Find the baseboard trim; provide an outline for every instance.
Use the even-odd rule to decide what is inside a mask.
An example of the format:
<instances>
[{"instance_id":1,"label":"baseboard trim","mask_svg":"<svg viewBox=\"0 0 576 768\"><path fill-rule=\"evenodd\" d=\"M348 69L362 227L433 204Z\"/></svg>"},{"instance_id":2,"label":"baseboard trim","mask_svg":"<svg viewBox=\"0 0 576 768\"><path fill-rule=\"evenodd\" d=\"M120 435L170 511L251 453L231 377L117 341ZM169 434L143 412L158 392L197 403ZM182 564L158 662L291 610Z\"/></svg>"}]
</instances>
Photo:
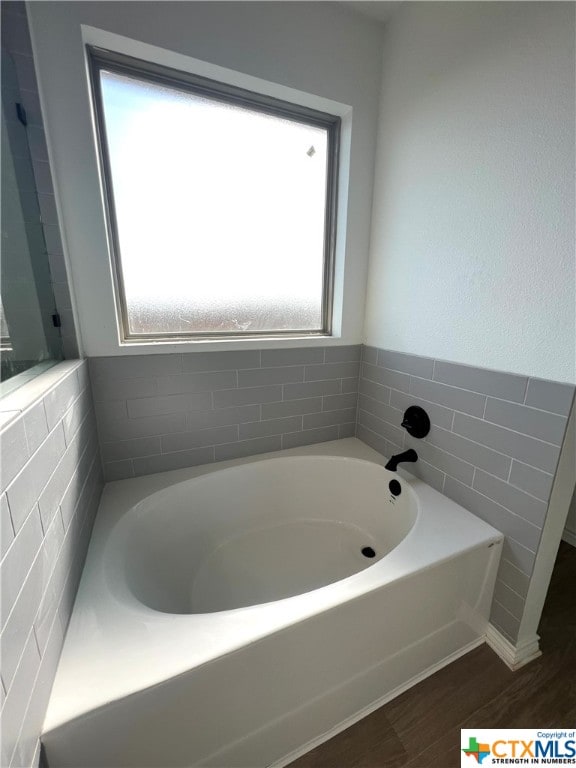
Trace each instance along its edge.
<instances>
[{"instance_id":1,"label":"baseboard trim","mask_svg":"<svg viewBox=\"0 0 576 768\"><path fill-rule=\"evenodd\" d=\"M332 728L293 751L279 760L268 766L268 768L283 768L305 754L319 746L353 725L370 714L406 691L424 680L484 643L486 639L483 635L438 662L432 665L402 685L396 688L349 717L345 719Z\"/></svg>"},{"instance_id":2,"label":"baseboard trim","mask_svg":"<svg viewBox=\"0 0 576 768\"><path fill-rule=\"evenodd\" d=\"M562 539L569 544L574 547L576 547L576 533L571 531L565 528L562 535Z\"/></svg>"},{"instance_id":3,"label":"baseboard trim","mask_svg":"<svg viewBox=\"0 0 576 768\"><path fill-rule=\"evenodd\" d=\"M514 671L522 667L542 655L539 645L539 636L537 635L522 642L514 645L506 638L491 624L489 624L486 635L486 642L489 646L502 660L510 669Z\"/></svg>"}]
</instances>

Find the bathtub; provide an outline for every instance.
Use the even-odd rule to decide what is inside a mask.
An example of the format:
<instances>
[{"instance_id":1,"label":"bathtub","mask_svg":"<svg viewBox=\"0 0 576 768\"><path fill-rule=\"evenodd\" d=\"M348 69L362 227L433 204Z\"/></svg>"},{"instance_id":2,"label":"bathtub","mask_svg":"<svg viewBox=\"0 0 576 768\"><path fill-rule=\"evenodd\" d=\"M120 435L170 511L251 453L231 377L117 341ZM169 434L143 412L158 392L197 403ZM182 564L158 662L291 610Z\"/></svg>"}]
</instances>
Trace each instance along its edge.
<instances>
[{"instance_id":1,"label":"bathtub","mask_svg":"<svg viewBox=\"0 0 576 768\"><path fill-rule=\"evenodd\" d=\"M459 656L483 643L503 535L417 479L386 471L383 457L353 437L330 443L112 483L105 489L49 704L42 738L51 768L209 766L283 766ZM390 480L399 479L401 493L389 491Z\"/></svg>"}]
</instances>

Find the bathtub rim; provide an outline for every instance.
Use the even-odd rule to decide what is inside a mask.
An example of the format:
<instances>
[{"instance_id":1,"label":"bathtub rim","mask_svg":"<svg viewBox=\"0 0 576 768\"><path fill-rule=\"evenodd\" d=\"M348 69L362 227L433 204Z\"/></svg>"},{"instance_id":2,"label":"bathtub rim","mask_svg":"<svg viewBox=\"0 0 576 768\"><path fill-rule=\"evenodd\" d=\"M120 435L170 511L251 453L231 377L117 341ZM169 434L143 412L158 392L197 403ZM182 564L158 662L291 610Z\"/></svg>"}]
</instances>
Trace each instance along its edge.
<instances>
[{"instance_id":1,"label":"bathtub rim","mask_svg":"<svg viewBox=\"0 0 576 768\"><path fill-rule=\"evenodd\" d=\"M47 733L107 705L190 672L195 667L206 664L324 611L334 610L343 602L355 599L384 586L389 581L403 579L478 547L503 543L503 534L405 471L404 475L422 506L429 502L432 507L440 504L447 520L462 522L462 530L450 532L460 536L435 557L431 556L429 539L421 542L421 556L425 559L418 568L408 567L404 559L406 549L416 536L430 534L432 529L420 530L423 518L429 522L432 515L419 515L411 530L395 549L372 566L356 574L310 592L268 603L209 614L164 614L144 605L135 598L131 604L122 604L103 587L102 559L99 555L117 519L136 504L157 491L179 482L227 468L285 456L319 456L357 458L384 466L387 460L355 437L345 439L119 481L108 483L103 495L47 712L43 732ZM189 642L190 633L204 629L202 622L210 623L213 632L226 625L241 634L233 642L223 642L197 653L196 649L184 648ZM166 657L160 660L149 653L133 660L134 667L126 667L126 658L131 658L134 642L144 627L149 634L149 647L156 651L161 645ZM118 658L118 637L106 632L111 626L123 632L125 659ZM254 628L254 613L273 614L271 623L264 627ZM382 579L379 566L394 559L390 570L396 570L394 579ZM104 692L98 684L104 675L114 683ZM281 615L287 603L303 603L287 614ZM82 687L77 684L83 671L85 681ZM151 659L155 659L158 667L151 669Z\"/></svg>"}]
</instances>

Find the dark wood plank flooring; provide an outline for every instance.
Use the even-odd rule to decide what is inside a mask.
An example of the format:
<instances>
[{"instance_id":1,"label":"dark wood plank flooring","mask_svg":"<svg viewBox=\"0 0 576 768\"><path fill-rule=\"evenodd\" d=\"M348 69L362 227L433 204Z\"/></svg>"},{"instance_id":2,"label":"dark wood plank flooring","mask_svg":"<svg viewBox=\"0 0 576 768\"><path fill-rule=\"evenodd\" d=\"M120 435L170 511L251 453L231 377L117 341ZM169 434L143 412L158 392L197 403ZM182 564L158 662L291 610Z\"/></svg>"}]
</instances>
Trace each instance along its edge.
<instances>
[{"instance_id":1,"label":"dark wood plank flooring","mask_svg":"<svg viewBox=\"0 0 576 768\"><path fill-rule=\"evenodd\" d=\"M533 728L576 727L576 548L561 542L539 630L543 656L514 673L484 644L403 694L340 734L293 762L289 768L430 768L458 768L460 764L460 728Z\"/></svg>"}]
</instances>

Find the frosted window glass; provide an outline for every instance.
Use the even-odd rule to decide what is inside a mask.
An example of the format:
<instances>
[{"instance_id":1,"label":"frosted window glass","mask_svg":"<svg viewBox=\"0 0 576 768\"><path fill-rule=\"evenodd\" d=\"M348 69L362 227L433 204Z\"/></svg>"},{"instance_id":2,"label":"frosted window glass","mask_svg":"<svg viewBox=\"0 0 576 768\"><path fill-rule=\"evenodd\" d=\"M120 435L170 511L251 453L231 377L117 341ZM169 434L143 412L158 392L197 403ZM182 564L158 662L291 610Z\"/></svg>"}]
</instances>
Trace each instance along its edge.
<instances>
[{"instance_id":1,"label":"frosted window glass","mask_svg":"<svg viewBox=\"0 0 576 768\"><path fill-rule=\"evenodd\" d=\"M322 330L325 217L327 192L328 130L167 86L102 69L100 75L104 120L116 218L117 235L129 335L294 331Z\"/></svg>"}]
</instances>

